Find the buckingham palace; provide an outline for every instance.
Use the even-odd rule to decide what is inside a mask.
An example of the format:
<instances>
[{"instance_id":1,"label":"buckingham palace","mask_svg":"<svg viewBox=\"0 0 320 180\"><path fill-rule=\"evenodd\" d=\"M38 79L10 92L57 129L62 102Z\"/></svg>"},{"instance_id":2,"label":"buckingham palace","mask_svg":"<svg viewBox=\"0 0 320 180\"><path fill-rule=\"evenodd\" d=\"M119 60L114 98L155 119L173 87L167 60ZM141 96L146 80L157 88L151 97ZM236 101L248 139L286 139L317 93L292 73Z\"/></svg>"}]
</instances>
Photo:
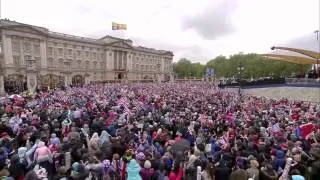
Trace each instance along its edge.
<instances>
[{"instance_id":1,"label":"buckingham palace","mask_svg":"<svg viewBox=\"0 0 320 180\"><path fill-rule=\"evenodd\" d=\"M153 81L158 82L169 81L173 79L173 65L172 67L173 54L171 51L159 50L138 46L134 46L132 40L113 37L108 35L99 39L95 39L53 32L45 28L17 22L6 19L1 19L0 22L0 88L0 93L13 88L20 90L28 89L33 90L38 86L48 87L52 88L64 86L104 82L116 82Z\"/></svg>"}]
</instances>

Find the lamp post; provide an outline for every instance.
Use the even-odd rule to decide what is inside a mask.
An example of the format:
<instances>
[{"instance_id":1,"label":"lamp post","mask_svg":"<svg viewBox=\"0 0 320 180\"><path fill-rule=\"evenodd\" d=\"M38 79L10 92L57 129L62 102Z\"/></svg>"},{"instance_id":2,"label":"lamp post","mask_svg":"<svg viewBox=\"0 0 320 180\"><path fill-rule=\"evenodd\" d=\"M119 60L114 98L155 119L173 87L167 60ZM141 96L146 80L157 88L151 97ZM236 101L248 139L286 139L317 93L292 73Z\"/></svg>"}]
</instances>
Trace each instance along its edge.
<instances>
[{"instance_id":1,"label":"lamp post","mask_svg":"<svg viewBox=\"0 0 320 180\"><path fill-rule=\"evenodd\" d=\"M319 58L320 54L320 47L319 34L319 30L315 30L314 33L316 34L316 38L318 43L318 49L317 60L316 64L317 62L316 66L316 70L315 68L317 76L318 80L320 77L319 60L320 56Z\"/></svg>"},{"instance_id":2,"label":"lamp post","mask_svg":"<svg viewBox=\"0 0 320 180\"><path fill-rule=\"evenodd\" d=\"M238 93L240 97L241 95L241 87L242 77L242 73L244 69L244 68L241 62L240 61L238 68L237 66L237 70L239 75L239 86Z\"/></svg>"}]
</instances>

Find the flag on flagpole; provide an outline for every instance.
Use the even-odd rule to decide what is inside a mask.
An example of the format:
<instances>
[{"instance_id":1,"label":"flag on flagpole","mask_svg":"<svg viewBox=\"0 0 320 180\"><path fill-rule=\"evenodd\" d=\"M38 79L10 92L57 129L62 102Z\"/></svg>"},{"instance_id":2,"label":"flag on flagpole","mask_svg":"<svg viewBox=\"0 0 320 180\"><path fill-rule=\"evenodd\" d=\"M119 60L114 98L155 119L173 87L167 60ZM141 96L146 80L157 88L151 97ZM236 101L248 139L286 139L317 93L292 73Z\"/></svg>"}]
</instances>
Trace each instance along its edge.
<instances>
[{"instance_id":1,"label":"flag on flagpole","mask_svg":"<svg viewBox=\"0 0 320 180\"><path fill-rule=\"evenodd\" d=\"M123 24L112 22L112 30L127 30L127 25L125 24Z\"/></svg>"}]
</instances>

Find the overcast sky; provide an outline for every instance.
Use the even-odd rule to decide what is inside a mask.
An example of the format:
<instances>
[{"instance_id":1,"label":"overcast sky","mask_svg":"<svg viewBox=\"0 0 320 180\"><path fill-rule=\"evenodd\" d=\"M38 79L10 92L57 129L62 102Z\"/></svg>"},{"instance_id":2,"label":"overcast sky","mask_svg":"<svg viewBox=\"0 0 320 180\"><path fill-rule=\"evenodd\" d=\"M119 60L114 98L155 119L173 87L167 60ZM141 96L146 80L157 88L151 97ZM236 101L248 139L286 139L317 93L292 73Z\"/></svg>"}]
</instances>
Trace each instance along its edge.
<instances>
[{"instance_id":1,"label":"overcast sky","mask_svg":"<svg viewBox=\"0 0 320 180\"><path fill-rule=\"evenodd\" d=\"M251 52L258 53L270 52L270 46L291 43L295 46L308 46L305 48L314 49L317 45L314 30L319 29L319 16L320 0L1 0L1 18L8 18L16 21L48 28L52 31L96 38L108 35L132 39L135 44L159 49L172 50L175 55L175 60L184 57L203 63L219 55L229 55L241 52L247 53ZM128 27L128 31L111 31L111 21L126 23ZM308 42L307 45L301 45L299 41Z\"/></svg>"}]
</instances>

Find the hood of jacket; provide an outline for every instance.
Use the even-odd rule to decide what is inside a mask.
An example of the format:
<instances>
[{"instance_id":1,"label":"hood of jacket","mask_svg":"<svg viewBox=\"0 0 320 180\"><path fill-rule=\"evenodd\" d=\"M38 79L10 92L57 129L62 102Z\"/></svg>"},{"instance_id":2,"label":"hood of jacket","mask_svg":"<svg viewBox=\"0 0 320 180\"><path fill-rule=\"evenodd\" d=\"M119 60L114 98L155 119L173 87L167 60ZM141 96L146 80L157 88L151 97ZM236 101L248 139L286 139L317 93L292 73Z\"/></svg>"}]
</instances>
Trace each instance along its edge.
<instances>
[{"instance_id":1,"label":"hood of jacket","mask_svg":"<svg viewBox=\"0 0 320 180\"><path fill-rule=\"evenodd\" d=\"M127 169L128 174L135 174L136 172L138 175L141 169L140 166L136 160L135 159L131 159L129 163Z\"/></svg>"},{"instance_id":2,"label":"hood of jacket","mask_svg":"<svg viewBox=\"0 0 320 180\"><path fill-rule=\"evenodd\" d=\"M285 153L283 151L279 150L277 150L276 153L276 157L279 159L283 159L285 157Z\"/></svg>"}]
</instances>

